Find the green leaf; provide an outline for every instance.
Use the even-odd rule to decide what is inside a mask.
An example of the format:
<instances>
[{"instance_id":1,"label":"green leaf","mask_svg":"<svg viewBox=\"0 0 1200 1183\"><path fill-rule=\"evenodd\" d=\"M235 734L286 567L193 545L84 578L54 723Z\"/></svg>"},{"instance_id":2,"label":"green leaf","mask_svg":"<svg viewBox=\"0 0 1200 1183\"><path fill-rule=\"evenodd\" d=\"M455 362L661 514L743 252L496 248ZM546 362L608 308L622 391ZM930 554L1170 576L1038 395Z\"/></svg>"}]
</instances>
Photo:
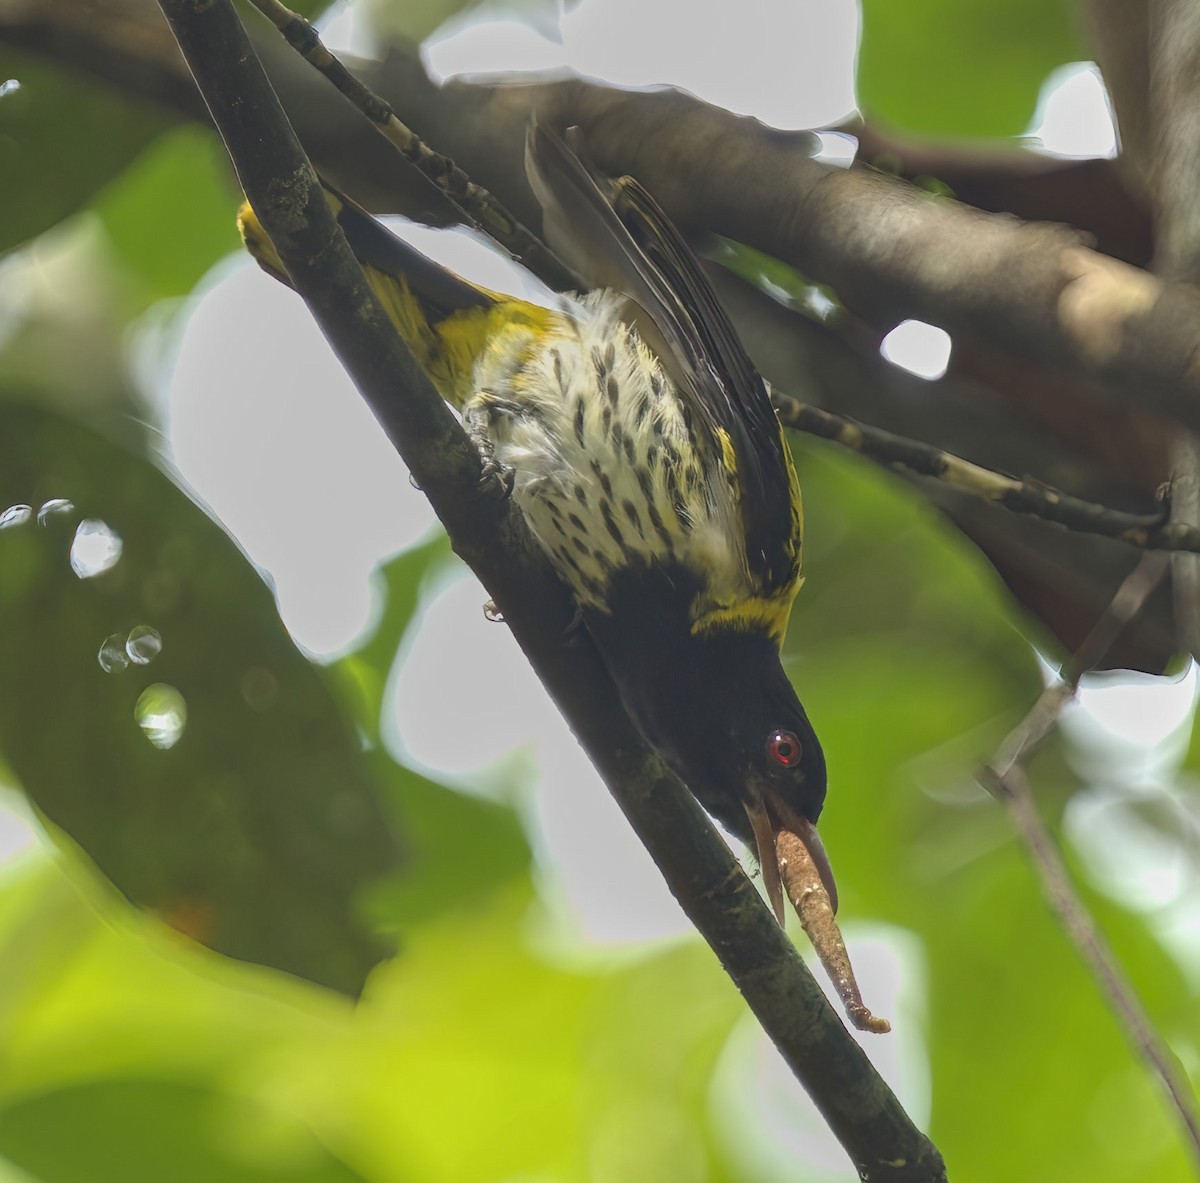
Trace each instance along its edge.
<instances>
[{"instance_id":1,"label":"green leaf","mask_svg":"<svg viewBox=\"0 0 1200 1183\"><path fill-rule=\"evenodd\" d=\"M857 79L859 104L868 119L879 119L902 130L932 135L1015 136L1027 130L1043 81L1054 67L1088 55L1079 43L1074 16L1060 0L978 0L973 4L956 0L862 0L862 34Z\"/></svg>"},{"instance_id":2,"label":"green leaf","mask_svg":"<svg viewBox=\"0 0 1200 1183\"><path fill-rule=\"evenodd\" d=\"M0 1111L0 1151L45 1183L265 1183L361 1183L361 1176L336 1159L295 1119L256 1102L201 1085L172 1080L130 1078L87 1082L19 1100Z\"/></svg>"},{"instance_id":3,"label":"green leaf","mask_svg":"<svg viewBox=\"0 0 1200 1183\"><path fill-rule=\"evenodd\" d=\"M382 613L370 636L364 639L356 650L329 667L329 674L343 701L373 746L381 744L380 715L383 708L385 684L402 641L417 611L423 588L432 574L446 566L453 559L450 544L444 532L438 529L425 541L388 560L378 573L384 588Z\"/></svg>"},{"instance_id":4,"label":"green leaf","mask_svg":"<svg viewBox=\"0 0 1200 1183\"><path fill-rule=\"evenodd\" d=\"M153 467L82 428L27 405L0 403L0 506L68 497L74 507L40 526L31 521L0 533L0 750L38 808L71 836L125 895L221 953L283 969L348 992L356 992L382 952L356 911L359 892L397 866L397 850L358 743L317 671L295 648L279 620L269 589L233 543L191 500ZM119 562L103 573L80 579L68 557L82 520L105 523L123 542ZM144 729L148 688L168 687L186 703L186 721L159 717L168 734ZM161 637L161 653L144 645L142 665L124 655L130 633L146 625ZM160 689L150 695L161 713L171 694Z\"/></svg>"},{"instance_id":5,"label":"green leaf","mask_svg":"<svg viewBox=\"0 0 1200 1183\"><path fill-rule=\"evenodd\" d=\"M190 126L175 129L160 137L101 195L95 204L111 243L131 276L140 281L143 302L186 294L216 261L240 246L235 221L240 195L221 144L212 131Z\"/></svg>"},{"instance_id":6,"label":"green leaf","mask_svg":"<svg viewBox=\"0 0 1200 1183\"><path fill-rule=\"evenodd\" d=\"M426 541L391 559L380 571L385 589L384 610L374 631L355 652L337 661L329 671L344 704L358 721L372 746L368 759L405 836L406 859L404 867L372 893L369 907L381 926L403 930L448 911L477 904L485 895L528 875L532 854L516 809L439 785L391 759L382 748L380 720L387 681L426 584L453 559L448 539L439 529Z\"/></svg>"},{"instance_id":7,"label":"green leaf","mask_svg":"<svg viewBox=\"0 0 1200 1183\"><path fill-rule=\"evenodd\" d=\"M0 97L0 175L8 180L0 189L0 253L33 238L84 206L101 187L121 172L172 120L159 108L123 97L111 88L46 64L40 59L0 44L0 81L17 80L19 87Z\"/></svg>"},{"instance_id":8,"label":"green leaf","mask_svg":"<svg viewBox=\"0 0 1200 1183\"><path fill-rule=\"evenodd\" d=\"M512 807L473 797L435 783L389 759L383 752L372 752L371 759L378 781L389 788L392 807L405 836L406 865L370 895L370 912L381 926L404 930L447 911L476 906L487 894L528 875L532 854L519 817Z\"/></svg>"}]
</instances>

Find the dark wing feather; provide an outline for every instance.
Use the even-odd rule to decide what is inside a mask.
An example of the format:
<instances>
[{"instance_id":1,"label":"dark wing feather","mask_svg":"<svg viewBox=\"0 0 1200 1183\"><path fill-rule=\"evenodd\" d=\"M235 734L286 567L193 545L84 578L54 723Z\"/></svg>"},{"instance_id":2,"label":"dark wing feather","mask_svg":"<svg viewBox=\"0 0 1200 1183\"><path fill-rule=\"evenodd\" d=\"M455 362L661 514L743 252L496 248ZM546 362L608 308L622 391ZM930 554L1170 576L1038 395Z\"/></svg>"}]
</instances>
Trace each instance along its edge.
<instances>
[{"instance_id":1,"label":"dark wing feather","mask_svg":"<svg viewBox=\"0 0 1200 1183\"><path fill-rule=\"evenodd\" d=\"M432 311L441 316L466 308L487 308L496 302L494 297L438 264L392 232L364 208L329 185L324 184L335 206L335 213L349 245L359 261L391 277L403 277L428 313Z\"/></svg>"},{"instance_id":2,"label":"dark wing feather","mask_svg":"<svg viewBox=\"0 0 1200 1183\"><path fill-rule=\"evenodd\" d=\"M534 124L527 139L527 173L544 211L544 231L551 246L591 285L621 291L645 314L636 318L639 329L711 435L722 428L733 441L747 558L751 570L766 587L793 578L791 482L779 425L764 382L755 369L691 249L651 196L632 177L609 183L591 171L561 137Z\"/></svg>"}]
</instances>

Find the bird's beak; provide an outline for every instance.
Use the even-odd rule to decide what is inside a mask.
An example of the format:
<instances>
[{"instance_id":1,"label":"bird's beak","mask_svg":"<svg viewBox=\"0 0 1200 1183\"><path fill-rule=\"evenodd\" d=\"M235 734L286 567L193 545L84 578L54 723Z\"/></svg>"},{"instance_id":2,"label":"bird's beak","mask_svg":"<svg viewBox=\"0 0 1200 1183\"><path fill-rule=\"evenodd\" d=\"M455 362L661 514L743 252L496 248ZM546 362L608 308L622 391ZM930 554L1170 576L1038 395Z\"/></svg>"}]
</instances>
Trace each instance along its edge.
<instances>
[{"instance_id":1,"label":"bird's beak","mask_svg":"<svg viewBox=\"0 0 1200 1183\"><path fill-rule=\"evenodd\" d=\"M817 869L821 882L828 896L832 911L836 914L838 899L836 884L824 845L813 823L772 795L767 795L744 805L755 838L756 852L768 897L781 927L785 923L784 892L779 869L778 837L781 832L792 833L802 843Z\"/></svg>"}]
</instances>

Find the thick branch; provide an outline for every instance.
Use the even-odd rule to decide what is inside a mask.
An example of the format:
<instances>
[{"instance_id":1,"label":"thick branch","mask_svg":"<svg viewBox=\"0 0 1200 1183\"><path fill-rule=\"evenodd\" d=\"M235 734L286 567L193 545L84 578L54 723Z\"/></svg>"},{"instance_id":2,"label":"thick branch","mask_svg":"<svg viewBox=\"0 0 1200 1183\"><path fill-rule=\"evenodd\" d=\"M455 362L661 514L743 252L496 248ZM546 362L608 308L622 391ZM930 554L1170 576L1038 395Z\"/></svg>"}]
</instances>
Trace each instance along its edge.
<instances>
[{"instance_id":1,"label":"thick branch","mask_svg":"<svg viewBox=\"0 0 1200 1183\"><path fill-rule=\"evenodd\" d=\"M481 230L550 285L562 291L577 286L578 281L537 237L518 221L488 192L473 182L453 161L434 151L408 128L387 103L374 94L326 48L312 24L277 0L250 0L254 7L275 24L286 41L319 72L372 123L392 146L447 197L461 214L464 222Z\"/></svg>"},{"instance_id":2,"label":"thick branch","mask_svg":"<svg viewBox=\"0 0 1200 1183\"><path fill-rule=\"evenodd\" d=\"M424 132L457 157L472 161L472 174L528 219L535 214L516 191L524 188L511 163L519 160L519 130L532 111L554 121L579 123L597 163L608 172L637 174L677 221L690 228L709 230L755 247L834 287L847 305L879 324L915 316L1024 357L1033 356L1076 370L1129 401L1157 405L1190 425L1200 426L1200 294L1185 284L1165 284L1139 269L1089 250L1078 233L1059 225L1031 224L973 210L865 168L837 169L812 159L808 134L777 132L674 91L628 93L581 81L495 87L458 81L432 93L409 73L399 83L418 107ZM392 89L384 64L375 86Z\"/></svg>"},{"instance_id":3,"label":"thick branch","mask_svg":"<svg viewBox=\"0 0 1200 1183\"><path fill-rule=\"evenodd\" d=\"M644 745L619 703L611 682L586 636L568 630L573 606L531 540L517 510L480 489L478 457L389 327L331 220L319 187L226 0L161 0L233 159L244 187L286 262L292 279L444 522L456 547L496 598L509 625L686 909L713 948L853 1159L863 1179L931 1180L945 1177L936 1149L915 1128L830 1008L794 949L695 802Z\"/></svg>"},{"instance_id":4,"label":"thick branch","mask_svg":"<svg viewBox=\"0 0 1200 1183\"><path fill-rule=\"evenodd\" d=\"M1028 149L1019 141L979 144L902 136L869 123L853 121L837 129L859 140L858 160L913 182L932 177L947 187L957 200L987 212L1012 214L1024 221L1064 222L1088 232L1103 253L1142 267L1151 255L1149 215L1136 194L1125 184L1119 159L1063 159Z\"/></svg>"},{"instance_id":5,"label":"thick branch","mask_svg":"<svg viewBox=\"0 0 1200 1183\"><path fill-rule=\"evenodd\" d=\"M1150 13L1147 48L1150 68L1150 112L1155 133L1150 140L1153 153L1149 163L1157 236L1154 269L1165 277L1192 283L1200 282L1200 145L1200 83L1196 77L1200 58L1200 16L1193 3L1182 0L1159 0ZM1194 433L1182 433L1172 444L1172 521L1182 526L1200 523L1200 441ZM1172 570L1176 627L1183 648L1200 659L1200 561L1195 556L1176 556Z\"/></svg>"},{"instance_id":6,"label":"thick branch","mask_svg":"<svg viewBox=\"0 0 1200 1183\"><path fill-rule=\"evenodd\" d=\"M647 185L675 220L693 230L710 230L755 247L834 287L846 304L874 322L889 325L910 316L1015 353L1074 369L1136 406L1152 404L1200 430L1200 294L1186 284L1162 282L1146 272L1088 249L1079 234L1064 227L982 213L865 168L837 169L813 160L810 134L778 132L675 91L625 92L577 79L520 85L454 82L438 88L425 75L414 52L396 52L379 63L356 63L356 72L440 152L468 164L472 178L496 194L518 219L536 227L539 215L520 168L525 126L534 111L551 121L580 123L595 161L609 173L631 172ZM363 147L355 163L345 160L343 132L333 130L316 143L332 160L321 164L334 181L380 211L420 213L411 177L401 184L385 152ZM0 34L30 43L89 35L88 21L74 11L82 0L0 1ZM308 85L278 59L271 71L288 107ZM408 193L406 208L397 211L396 193ZM51 6L57 22L49 27L44 5Z\"/></svg>"}]
</instances>

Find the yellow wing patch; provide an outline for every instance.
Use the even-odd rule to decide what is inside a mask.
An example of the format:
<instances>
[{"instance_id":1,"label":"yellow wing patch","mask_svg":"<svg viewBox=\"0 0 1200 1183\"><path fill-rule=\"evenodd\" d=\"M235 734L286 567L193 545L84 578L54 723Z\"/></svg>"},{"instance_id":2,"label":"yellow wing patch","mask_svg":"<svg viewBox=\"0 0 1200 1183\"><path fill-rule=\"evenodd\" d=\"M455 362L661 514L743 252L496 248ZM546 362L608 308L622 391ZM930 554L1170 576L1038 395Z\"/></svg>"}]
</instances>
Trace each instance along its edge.
<instances>
[{"instance_id":1,"label":"yellow wing patch","mask_svg":"<svg viewBox=\"0 0 1200 1183\"><path fill-rule=\"evenodd\" d=\"M405 277L363 262L363 272L389 318L442 396L459 409L474 392L475 362L486 351L509 350L518 362L525 360L542 334L562 330L563 316L549 309L482 289L495 303L435 315ZM283 263L249 203L244 203L238 215L238 226L249 253L271 274L285 282L289 282ZM336 213L342 205L333 193L326 196Z\"/></svg>"}]
</instances>

